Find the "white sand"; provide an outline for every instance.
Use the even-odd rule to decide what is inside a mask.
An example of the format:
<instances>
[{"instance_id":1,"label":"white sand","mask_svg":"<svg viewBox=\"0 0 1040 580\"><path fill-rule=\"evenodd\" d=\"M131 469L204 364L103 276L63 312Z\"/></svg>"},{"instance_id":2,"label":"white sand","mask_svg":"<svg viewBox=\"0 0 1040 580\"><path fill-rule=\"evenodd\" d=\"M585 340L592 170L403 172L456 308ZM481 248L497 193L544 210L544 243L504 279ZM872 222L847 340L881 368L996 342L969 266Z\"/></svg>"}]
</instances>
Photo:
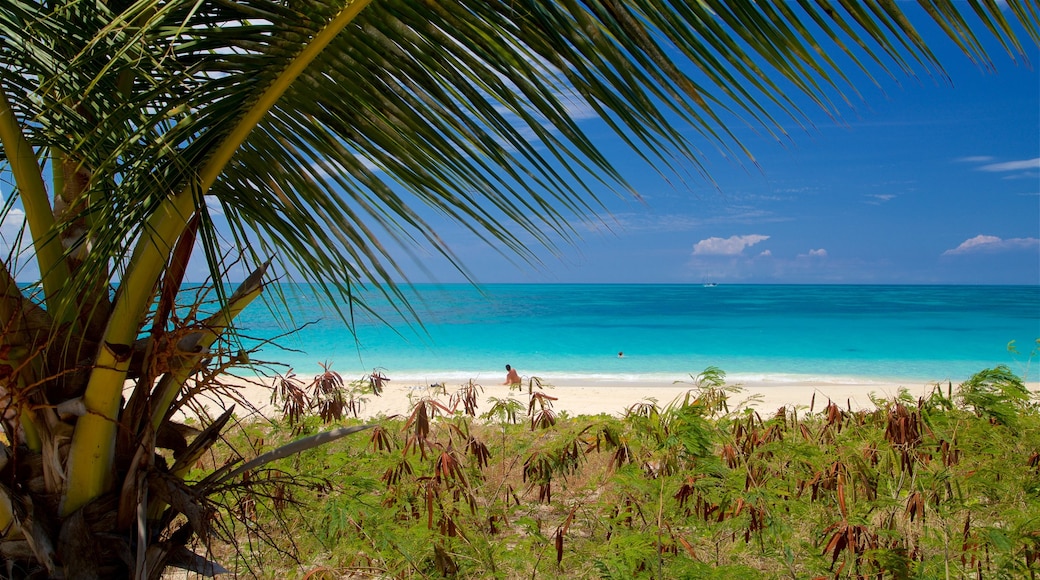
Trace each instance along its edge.
<instances>
[{"instance_id":1,"label":"white sand","mask_svg":"<svg viewBox=\"0 0 1040 580\"><path fill-rule=\"evenodd\" d=\"M795 406L820 412L830 400L844 408L861 409L874 408L870 396L892 399L902 388L915 398L929 394L937 386L930 382L856 378L818 379L779 374L775 379L767 376L748 381L728 381L727 386L738 386L743 390L730 396L729 406L732 411L743 403L763 413L773 412L783 406ZM694 387L690 380L680 383L658 380L635 380L627 381L590 379L553 381L543 378L553 386L542 391L554 398L553 409L558 413L565 410L571 416L582 414L591 415L603 413L620 416L633 405L651 400L664 407ZM381 396L368 395L361 417L366 418L409 414L415 399L430 396L447 405L450 394L459 390L460 384L447 383L445 388L433 388L410 381L389 380ZM281 410L270 405L271 380L251 379L232 379L237 395L249 402L266 416L277 416ZM527 377L522 392L499 384L481 381L482 391L478 399L478 414L485 412L492 406L488 398L513 398L527 406ZM1029 387L1035 391L1040 390L1040 385L1030 382Z\"/></svg>"}]
</instances>

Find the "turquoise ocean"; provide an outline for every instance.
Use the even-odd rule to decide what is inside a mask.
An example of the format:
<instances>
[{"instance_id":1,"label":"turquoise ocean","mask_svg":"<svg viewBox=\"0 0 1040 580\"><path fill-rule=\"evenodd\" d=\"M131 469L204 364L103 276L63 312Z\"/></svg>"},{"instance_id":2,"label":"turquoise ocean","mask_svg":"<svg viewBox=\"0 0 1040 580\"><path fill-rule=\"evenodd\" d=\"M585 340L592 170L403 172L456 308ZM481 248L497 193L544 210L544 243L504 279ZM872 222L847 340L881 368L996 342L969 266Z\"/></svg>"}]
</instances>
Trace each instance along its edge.
<instances>
[{"instance_id":1,"label":"turquoise ocean","mask_svg":"<svg viewBox=\"0 0 1040 580\"><path fill-rule=\"evenodd\" d=\"M853 377L913 382L961 382L983 368L1004 364L1033 382L1029 356L1040 336L1040 286L718 285L639 285L495 284L478 286L464 285L418 285L405 291L422 325L398 314L398 306L379 295L363 295L375 314L354 309L352 330L322 301L300 286L282 285L288 304L271 310L255 303L238 319L245 335L269 340L299 325L304 327L264 347L253 359L283 363L302 376L319 373L323 362L349 379L379 368L392 379L423 383L476 381L494 385L503 379L505 363L517 367L522 375L552 380L684 381L711 365L725 370L731 382L758 380L826 380L840 382ZM1020 354L1009 353L1009 342L1015 341ZM274 314L288 310L292 321Z\"/></svg>"}]
</instances>

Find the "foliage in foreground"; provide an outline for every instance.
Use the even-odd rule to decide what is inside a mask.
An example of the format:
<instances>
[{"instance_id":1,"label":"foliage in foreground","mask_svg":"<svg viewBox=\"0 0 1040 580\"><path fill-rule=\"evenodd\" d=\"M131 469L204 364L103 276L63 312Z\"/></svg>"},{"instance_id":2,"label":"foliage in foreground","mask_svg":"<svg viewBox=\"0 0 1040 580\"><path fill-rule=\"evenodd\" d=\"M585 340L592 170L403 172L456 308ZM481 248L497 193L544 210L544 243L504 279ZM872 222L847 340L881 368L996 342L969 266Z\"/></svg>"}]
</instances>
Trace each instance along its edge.
<instances>
[{"instance_id":1,"label":"foliage in foreground","mask_svg":"<svg viewBox=\"0 0 1040 580\"><path fill-rule=\"evenodd\" d=\"M418 398L409 417L383 417L367 438L346 439L249 475L259 486L227 503L240 507L234 535L254 551L238 562L239 570L270 577L362 575L398 577L801 578L1035 577L1040 570L1040 410L1020 379L1004 366L980 372L957 388L936 386L929 396L915 400L904 391L892 399L875 399L873 410L853 410L831 401L817 408L782 408L767 416L741 405L729 409L740 389L725 385L723 373L709 368L667 406L650 400L631 406L621 417L553 414L550 396L533 389L517 398L491 399L492 408L482 413L472 405L479 386L470 383L451 395ZM318 423L314 417L295 423L251 424L233 445L275 446Z\"/></svg>"}]
</instances>

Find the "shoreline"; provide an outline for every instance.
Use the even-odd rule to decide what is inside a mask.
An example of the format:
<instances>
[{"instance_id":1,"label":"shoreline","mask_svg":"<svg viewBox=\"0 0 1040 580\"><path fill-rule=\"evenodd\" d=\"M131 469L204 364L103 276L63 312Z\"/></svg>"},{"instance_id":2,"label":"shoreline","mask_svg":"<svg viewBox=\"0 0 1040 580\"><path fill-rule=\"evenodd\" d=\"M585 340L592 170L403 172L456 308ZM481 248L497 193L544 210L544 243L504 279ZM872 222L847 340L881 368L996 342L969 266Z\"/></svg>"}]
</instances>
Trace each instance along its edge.
<instances>
[{"instance_id":1,"label":"shoreline","mask_svg":"<svg viewBox=\"0 0 1040 580\"><path fill-rule=\"evenodd\" d=\"M726 387L740 387L739 392L729 394L730 411L748 406L761 413L772 413L784 406L819 412L831 401L843 408L861 410L875 408L870 397L892 399L903 389L914 398L928 395L938 386L945 391L950 381L899 380L879 377L820 377L779 374L747 380L727 376ZM570 416L606 414L620 417L633 405L653 400L662 408L695 387L691 377L676 382L660 379L619 380L615 378L543 379L543 392L556 400L552 401L554 413L566 412ZM380 396L368 394L359 417L363 419L408 414L417 399L431 396L444 404L467 380L426 383L405 377L397 379L391 376ZM275 378L258 376L248 377L223 377L226 384L234 389L235 395L255 408L263 417L279 416L281 409L269 404ZM472 380L481 387L477 400L477 415L486 412L493 404L490 399L514 398L526 408L528 400L527 389L530 377L525 376L522 391L499 384L502 378L492 381ZM1033 393L1040 392L1040 383L1030 381L1025 384ZM314 377L298 375L305 389ZM206 406L214 409L221 404L212 399ZM343 375L347 384L356 379Z\"/></svg>"}]
</instances>

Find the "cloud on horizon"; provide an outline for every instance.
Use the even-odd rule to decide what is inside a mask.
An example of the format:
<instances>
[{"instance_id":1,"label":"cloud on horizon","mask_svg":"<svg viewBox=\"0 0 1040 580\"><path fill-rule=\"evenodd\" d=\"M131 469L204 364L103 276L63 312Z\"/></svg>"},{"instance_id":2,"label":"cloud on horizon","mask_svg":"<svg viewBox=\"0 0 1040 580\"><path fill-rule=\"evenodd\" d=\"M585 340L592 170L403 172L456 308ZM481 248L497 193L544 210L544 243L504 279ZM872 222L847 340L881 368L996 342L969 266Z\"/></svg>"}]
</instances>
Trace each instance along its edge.
<instances>
[{"instance_id":1,"label":"cloud on horizon","mask_svg":"<svg viewBox=\"0 0 1040 580\"><path fill-rule=\"evenodd\" d=\"M730 256L742 254L743 250L758 243L770 239L768 235L751 234L753 235L733 236L726 238L712 237L697 242L693 247L693 255L728 255Z\"/></svg>"},{"instance_id":2,"label":"cloud on horizon","mask_svg":"<svg viewBox=\"0 0 1040 580\"><path fill-rule=\"evenodd\" d=\"M958 247L944 251L942 256L959 255L981 252L992 252L1036 248L1040 249L1040 239L1034 238L1011 238L1006 240L996 236L981 234L962 242Z\"/></svg>"}]
</instances>

